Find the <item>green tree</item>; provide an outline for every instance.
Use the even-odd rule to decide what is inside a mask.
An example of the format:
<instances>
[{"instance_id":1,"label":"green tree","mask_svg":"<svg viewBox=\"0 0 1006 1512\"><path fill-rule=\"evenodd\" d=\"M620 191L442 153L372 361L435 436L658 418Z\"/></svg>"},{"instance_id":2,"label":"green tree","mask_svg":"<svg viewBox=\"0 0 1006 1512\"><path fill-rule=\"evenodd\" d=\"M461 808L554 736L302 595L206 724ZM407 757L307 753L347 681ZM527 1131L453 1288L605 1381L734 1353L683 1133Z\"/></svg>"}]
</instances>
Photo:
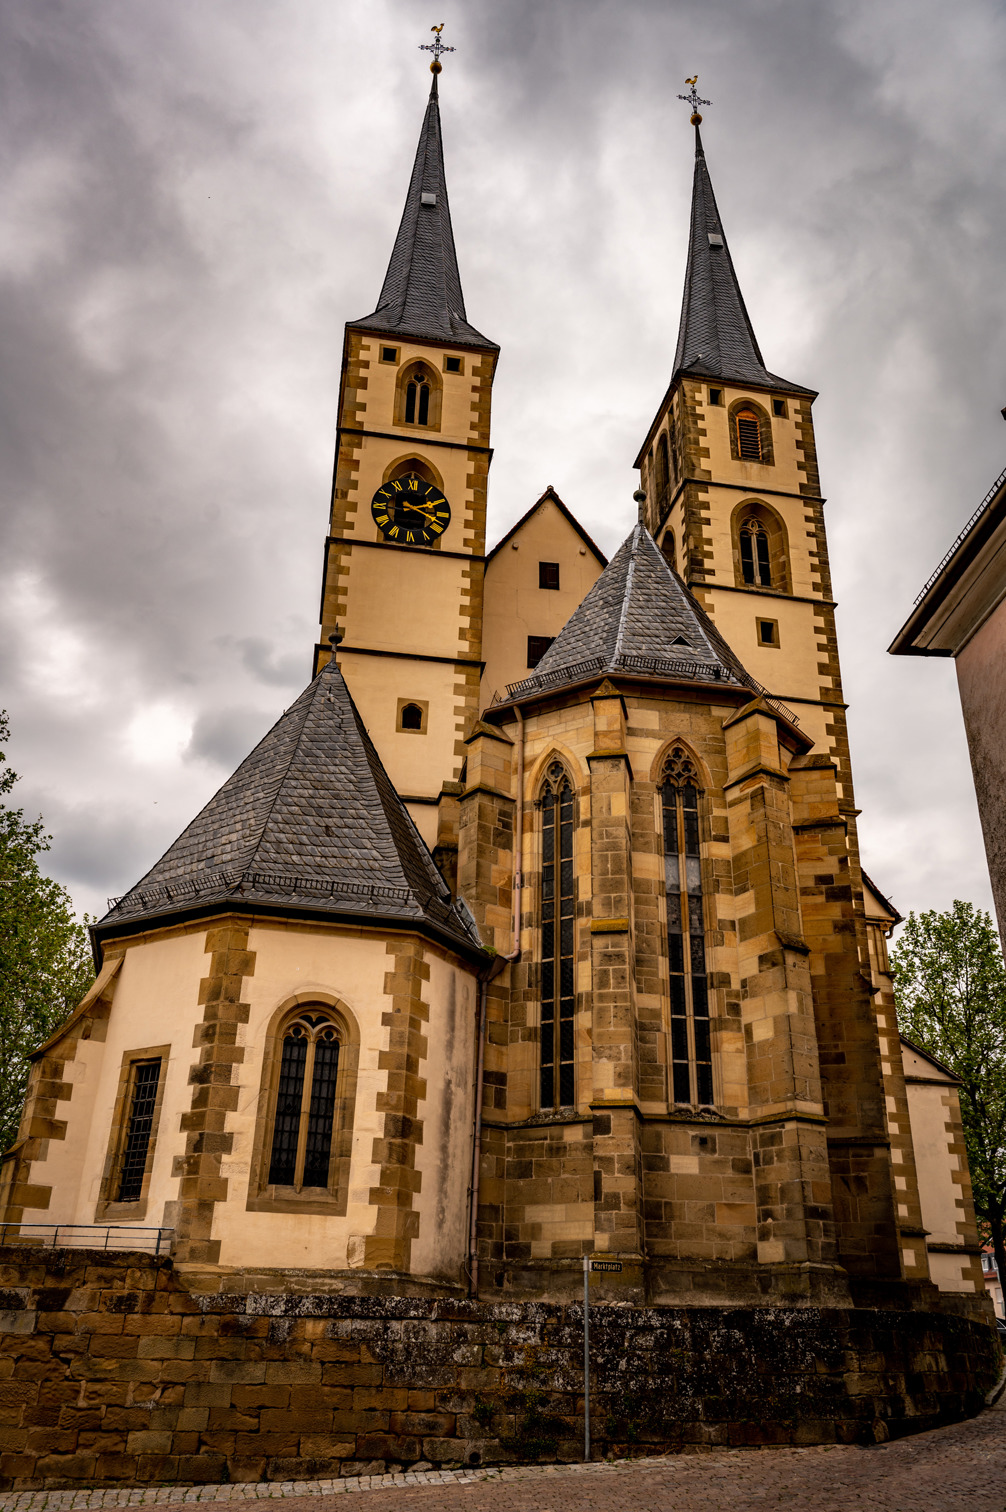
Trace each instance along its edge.
<instances>
[{"instance_id":1,"label":"green tree","mask_svg":"<svg viewBox=\"0 0 1006 1512\"><path fill-rule=\"evenodd\" d=\"M78 923L67 891L40 871L37 856L51 847L41 819L26 821L23 810L10 807L6 800L19 777L9 766L3 747L10 735L7 711L0 711L0 1152L15 1141L28 1080L30 1054L76 1006L95 977L85 924Z\"/></svg>"},{"instance_id":2,"label":"green tree","mask_svg":"<svg viewBox=\"0 0 1006 1512\"><path fill-rule=\"evenodd\" d=\"M891 958L900 1027L907 1037L932 1054L959 1077L961 1111L977 1215L988 1225L1000 1278L1006 1281L1006 972L1000 940L989 914L957 899L949 912L910 913Z\"/></svg>"}]
</instances>

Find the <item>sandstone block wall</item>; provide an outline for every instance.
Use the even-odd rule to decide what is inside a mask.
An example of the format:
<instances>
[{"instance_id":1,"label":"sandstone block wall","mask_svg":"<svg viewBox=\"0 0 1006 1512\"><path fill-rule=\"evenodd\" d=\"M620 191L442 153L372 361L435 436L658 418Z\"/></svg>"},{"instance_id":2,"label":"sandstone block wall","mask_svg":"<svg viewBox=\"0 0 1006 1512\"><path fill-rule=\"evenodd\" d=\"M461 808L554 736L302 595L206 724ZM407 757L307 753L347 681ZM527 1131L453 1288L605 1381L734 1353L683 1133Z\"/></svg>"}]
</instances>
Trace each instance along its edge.
<instances>
[{"instance_id":1,"label":"sandstone block wall","mask_svg":"<svg viewBox=\"0 0 1006 1512\"><path fill-rule=\"evenodd\" d=\"M351 1474L422 1462L449 1464L580 1458L582 1451L582 1307L532 1303L487 1304L448 1298L346 1295L332 1273L290 1278L284 1290L229 1293L190 1290L169 1260L145 1256L5 1248L0 1257L0 1489L77 1485L280 1480ZM975 1413L997 1375L1002 1354L990 1325L964 1316L890 1310L600 1307L592 1308L592 1410L596 1454L773 1443L872 1442Z\"/></svg>"}]
</instances>

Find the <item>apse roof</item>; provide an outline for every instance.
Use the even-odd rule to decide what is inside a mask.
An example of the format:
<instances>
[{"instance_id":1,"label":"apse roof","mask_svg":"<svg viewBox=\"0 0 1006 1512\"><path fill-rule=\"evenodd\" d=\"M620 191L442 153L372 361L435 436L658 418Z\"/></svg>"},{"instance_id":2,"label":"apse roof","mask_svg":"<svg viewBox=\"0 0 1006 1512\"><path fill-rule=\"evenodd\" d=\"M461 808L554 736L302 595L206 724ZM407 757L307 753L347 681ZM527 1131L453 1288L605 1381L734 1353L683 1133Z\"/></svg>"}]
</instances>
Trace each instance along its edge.
<instances>
[{"instance_id":1,"label":"apse roof","mask_svg":"<svg viewBox=\"0 0 1006 1512\"><path fill-rule=\"evenodd\" d=\"M471 916L452 902L450 892L378 756L333 657L142 880L114 904L95 929L105 938L134 923L227 906L327 915L356 915L372 923L425 925L470 951L480 943Z\"/></svg>"},{"instance_id":2,"label":"apse roof","mask_svg":"<svg viewBox=\"0 0 1006 1512\"><path fill-rule=\"evenodd\" d=\"M376 310L368 316L349 322L351 328L497 350L497 345L468 324L452 228L445 175L436 73L421 133L403 214Z\"/></svg>"},{"instance_id":3,"label":"apse roof","mask_svg":"<svg viewBox=\"0 0 1006 1512\"><path fill-rule=\"evenodd\" d=\"M508 686L508 702L603 675L621 672L680 681L717 682L759 694L762 687L748 674L701 607L669 565L648 530L640 523L634 528L528 678Z\"/></svg>"}]
</instances>

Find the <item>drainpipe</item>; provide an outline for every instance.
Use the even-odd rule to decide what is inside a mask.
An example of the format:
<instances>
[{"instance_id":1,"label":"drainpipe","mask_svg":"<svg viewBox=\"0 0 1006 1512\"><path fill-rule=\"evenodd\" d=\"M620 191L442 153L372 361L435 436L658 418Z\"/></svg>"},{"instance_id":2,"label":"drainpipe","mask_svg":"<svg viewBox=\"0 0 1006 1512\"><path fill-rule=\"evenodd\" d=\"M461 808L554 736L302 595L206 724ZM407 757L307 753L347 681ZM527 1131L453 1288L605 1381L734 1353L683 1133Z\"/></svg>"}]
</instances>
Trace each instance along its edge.
<instances>
[{"instance_id":1,"label":"drainpipe","mask_svg":"<svg viewBox=\"0 0 1006 1512\"><path fill-rule=\"evenodd\" d=\"M477 1300L478 1288L477 1218L482 1147L483 1091L488 985L508 965L516 962L520 955L524 791L524 722L520 707L515 707L518 728L517 751L517 794L514 833L514 894L511 953L496 956L480 979L478 1041L470 1213L469 1256L470 1295Z\"/></svg>"}]
</instances>

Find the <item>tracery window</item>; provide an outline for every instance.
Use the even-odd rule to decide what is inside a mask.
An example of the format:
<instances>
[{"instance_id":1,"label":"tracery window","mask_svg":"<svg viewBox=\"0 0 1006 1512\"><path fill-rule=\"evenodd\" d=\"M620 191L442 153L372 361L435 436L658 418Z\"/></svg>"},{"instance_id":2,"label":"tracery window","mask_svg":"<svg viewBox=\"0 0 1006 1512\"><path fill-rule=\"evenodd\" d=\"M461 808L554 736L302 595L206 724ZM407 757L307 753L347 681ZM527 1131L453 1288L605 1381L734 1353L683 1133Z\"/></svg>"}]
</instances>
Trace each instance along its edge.
<instances>
[{"instance_id":1,"label":"tracery window","mask_svg":"<svg viewBox=\"0 0 1006 1512\"><path fill-rule=\"evenodd\" d=\"M701 851L699 821L700 784L694 762L683 748L675 745L665 762L660 787L663 827L668 958L670 982L671 1096L675 1103L707 1105L713 1102L712 1063L704 931Z\"/></svg>"},{"instance_id":2,"label":"tracery window","mask_svg":"<svg viewBox=\"0 0 1006 1512\"><path fill-rule=\"evenodd\" d=\"M541 909L541 966L540 1103L542 1110L573 1105L575 1099L574 1035L575 1019L574 956L574 925L575 911L573 857L574 794L572 783L563 765L557 761L549 764L540 798L542 853Z\"/></svg>"},{"instance_id":3,"label":"tracery window","mask_svg":"<svg viewBox=\"0 0 1006 1512\"><path fill-rule=\"evenodd\" d=\"M428 425L430 416L430 376L424 368L420 367L413 370L406 387L405 420L407 424Z\"/></svg>"},{"instance_id":4,"label":"tracery window","mask_svg":"<svg viewBox=\"0 0 1006 1512\"><path fill-rule=\"evenodd\" d=\"M272 1134L269 1180L270 1185L294 1188L298 1193L304 1188L328 1188L340 1047L339 1033L325 1010L304 1011L284 1029Z\"/></svg>"},{"instance_id":5,"label":"tracery window","mask_svg":"<svg viewBox=\"0 0 1006 1512\"><path fill-rule=\"evenodd\" d=\"M763 522L757 516L749 516L740 524L739 535L742 573L745 584L771 587L772 583L771 556L768 532Z\"/></svg>"}]
</instances>

